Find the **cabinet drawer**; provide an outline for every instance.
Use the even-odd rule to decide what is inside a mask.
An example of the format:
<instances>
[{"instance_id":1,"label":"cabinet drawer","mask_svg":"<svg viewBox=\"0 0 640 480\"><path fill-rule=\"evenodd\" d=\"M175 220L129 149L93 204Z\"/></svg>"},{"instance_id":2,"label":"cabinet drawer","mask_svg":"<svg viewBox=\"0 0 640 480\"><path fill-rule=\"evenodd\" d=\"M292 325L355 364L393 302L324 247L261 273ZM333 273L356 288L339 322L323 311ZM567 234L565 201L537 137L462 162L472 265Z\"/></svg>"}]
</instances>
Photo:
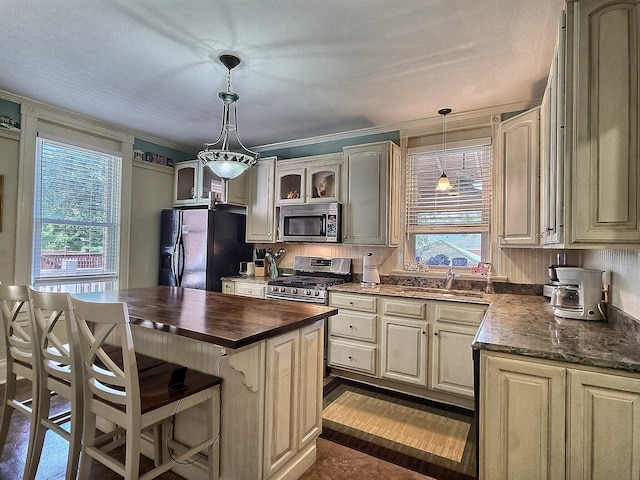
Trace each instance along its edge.
<instances>
[{"instance_id":1,"label":"cabinet drawer","mask_svg":"<svg viewBox=\"0 0 640 480\"><path fill-rule=\"evenodd\" d=\"M330 306L374 313L377 311L376 297L372 295L361 295L337 293L330 293Z\"/></svg>"},{"instance_id":2,"label":"cabinet drawer","mask_svg":"<svg viewBox=\"0 0 640 480\"><path fill-rule=\"evenodd\" d=\"M478 326L481 322L484 316L486 309L484 306L477 306L454 304L447 302L440 302L435 304L435 320L441 323L462 324L467 325Z\"/></svg>"},{"instance_id":3,"label":"cabinet drawer","mask_svg":"<svg viewBox=\"0 0 640 480\"><path fill-rule=\"evenodd\" d=\"M329 350L328 355L329 365L334 367L343 368L373 375L375 375L376 346L361 345L344 342L338 340L330 339L329 344Z\"/></svg>"},{"instance_id":4,"label":"cabinet drawer","mask_svg":"<svg viewBox=\"0 0 640 480\"><path fill-rule=\"evenodd\" d=\"M421 319L425 318L425 310L426 306L424 302L418 301L399 300L393 299L388 299L384 298L382 304L382 311L383 315L397 316L410 318Z\"/></svg>"},{"instance_id":5,"label":"cabinet drawer","mask_svg":"<svg viewBox=\"0 0 640 480\"><path fill-rule=\"evenodd\" d=\"M373 342L377 342L377 315L373 314L359 314L350 312L346 313L341 312L329 318L329 334L331 335Z\"/></svg>"},{"instance_id":6,"label":"cabinet drawer","mask_svg":"<svg viewBox=\"0 0 640 480\"><path fill-rule=\"evenodd\" d=\"M236 295L256 297L263 298L265 297L265 285L252 283L240 283L236 282L235 287L235 293Z\"/></svg>"}]
</instances>

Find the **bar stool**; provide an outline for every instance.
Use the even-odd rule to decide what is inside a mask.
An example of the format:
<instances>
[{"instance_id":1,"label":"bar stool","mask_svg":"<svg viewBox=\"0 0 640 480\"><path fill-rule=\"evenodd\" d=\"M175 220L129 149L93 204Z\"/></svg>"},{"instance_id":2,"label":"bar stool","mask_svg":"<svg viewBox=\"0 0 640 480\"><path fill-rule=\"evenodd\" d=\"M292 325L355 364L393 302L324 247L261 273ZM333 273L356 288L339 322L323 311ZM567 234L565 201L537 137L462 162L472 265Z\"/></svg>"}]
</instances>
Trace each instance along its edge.
<instances>
[{"instance_id":1,"label":"bar stool","mask_svg":"<svg viewBox=\"0 0 640 480\"><path fill-rule=\"evenodd\" d=\"M67 293L40 292L28 287L28 294L30 299L35 358L34 367L38 369L37 410L35 425L35 435L33 439L34 451L26 471L25 479L33 480L36 475L46 432L50 430L69 441L69 448L65 480L76 480L81 445L83 410L82 387L82 371L80 361L79 346L69 343L76 337L72 331L70 305ZM54 391L70 402L70 411L55 414L51 412L51 395ZM69 433L61 427L70 421Z\"/></svg>"},{"instance_id":2,"label":"bar stool","mask_svg":"<svg viewBox=\"0 0 640 480\"><path fill-rule=\"evenodd\" d=\"M25 474L33 453L33 442L35 431L35 423L34 418L37 414L37 379L33 364L34 360L34 350L31 335L31 321L28 306L29 302L27 286L18 286L0 285L0 307L2 319L3 335L6 348L6 377L5 392L2 407L2 419L0 425L0 455L4 448L13 412L17 411L31 418L31 425L25 464ZM31 382L32 390L32 398L25 400L16 399L17 377L23 377Z\"/></svg>"},{"instance_id":3,"label":"bar stool","mask_svg":"<svg viewBox=\"0 0 640 480\"><path fill-rule=\"evenodd\" d=\"M84 423L79 474L80 479L88 478L93 458L129 480L138 479L149 480L183 463L200 461L205 457L209 479L217 479L219 466L219 411L217 407L220 396L220 378L195 371L189 370L185 379L186 391L170 391L168 387L172 373L180 366L166 363L138 373L133 341L126 304L86 302L70 296L70 302L74 309L74 334L78 335L82 356L84 392ZM205 440L196 439L196 446L181 445L175 438L170 438L172 420L179 413L201 404L206 406L208 431ZM160 445L154 445L156 467L139 477L139 468L142 432L162 425L167 432L149 437ZM123 365L119 367L105 351L107 338L116 339L122 355ZM96 417L102 418L115 425L114 430L96 435ZM125 443L125 463L114 457L113 450Z\"/></svg>"}]
</instances>

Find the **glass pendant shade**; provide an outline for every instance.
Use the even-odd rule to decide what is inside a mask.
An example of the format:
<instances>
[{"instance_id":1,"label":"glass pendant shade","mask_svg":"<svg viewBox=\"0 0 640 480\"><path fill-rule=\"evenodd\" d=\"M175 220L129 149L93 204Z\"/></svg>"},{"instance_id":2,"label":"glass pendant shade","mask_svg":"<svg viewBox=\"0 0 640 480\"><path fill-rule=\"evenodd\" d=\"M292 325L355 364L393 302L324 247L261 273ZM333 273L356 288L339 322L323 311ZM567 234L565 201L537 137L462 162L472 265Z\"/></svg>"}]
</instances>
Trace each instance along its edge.
<instances>
[{"instance_id":1,"label":"glass pendant shade","mask_svg":"<svg viewBox=\"0 0 640 480\"><path fill-rule=\"evenodd\" d=\"M205 149L198 153L198 158L219 177L226 180L235 178L257 163L259 154L246 148L240 140L237 128L237 111L236 104L240 96L231 90L231 70L240 63L240 59L232 55L220 55L220 61L228 68L227 83L227 90L218 94L223 103L223 111L221 133L215 142L205 144ZM230 136L231 132L235 132L236 143L241 147L242 152L236 152L229 150ZM231 120L233 115L233 123Z\"/></svg>"},{"instance_id":2,"label":"glass pendant shade","mask_svg":"<svg viewBox=\"0 0 640 480\"><path fill-rule=\"evenodd\" d=\"M443 172L438 181L438 183L436 187L436 191L439 192L446 192L452 190L452 186L446 174Z\"/></svg>"}]
</instances>

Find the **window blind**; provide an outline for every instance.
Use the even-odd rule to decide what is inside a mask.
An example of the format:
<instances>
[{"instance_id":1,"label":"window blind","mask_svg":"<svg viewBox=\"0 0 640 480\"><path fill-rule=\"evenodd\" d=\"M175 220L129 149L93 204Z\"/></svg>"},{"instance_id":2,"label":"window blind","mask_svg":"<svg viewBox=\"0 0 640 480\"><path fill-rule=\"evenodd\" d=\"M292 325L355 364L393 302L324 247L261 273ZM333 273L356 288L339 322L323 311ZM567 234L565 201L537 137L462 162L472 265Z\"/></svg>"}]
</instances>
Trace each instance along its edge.
<instances>
[{"instance_id":1,"label":"window blind","mask_svg":"<svg viewBox=\"0 0 640 480\"><path fill-rule=\"evenodd\" d=\"M66 292L102 290L105 284L117 281L119 261L121 157L107 153L38 136L36 150L36 174L34 208L34 251L32 275L34 285L84 284L81 288L59 288Z\"/></svg>"},{"instance_id":2,"label":"window blind","mask_svg":"<svg viewBox=\"0 0 640 480\"><path fill-rule=\"evenodd\" d=\"M461 146L447 146L445 158L443 149L434 150L416 149L409 150L406 182L407 188L407 215L406 219L407 233L466 232L489 232L490 222L492 187L491 176L491 143L489 138L472 143L466 142ZM453 188L450 192L436 192L435 188L443 170L447 175Z\"/></svg>"}]
</instances>

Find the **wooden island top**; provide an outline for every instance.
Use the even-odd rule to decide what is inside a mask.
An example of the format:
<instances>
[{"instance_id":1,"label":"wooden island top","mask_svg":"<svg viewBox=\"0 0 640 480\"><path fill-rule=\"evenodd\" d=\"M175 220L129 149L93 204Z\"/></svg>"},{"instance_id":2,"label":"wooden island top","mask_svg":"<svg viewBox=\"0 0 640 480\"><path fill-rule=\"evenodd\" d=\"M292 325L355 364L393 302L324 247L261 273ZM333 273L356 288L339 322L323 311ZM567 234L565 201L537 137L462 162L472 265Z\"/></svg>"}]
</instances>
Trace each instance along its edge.
<instances>
[{"instance_id":1,"label":"wooden island top","mask_svg":"<svg viewBox=\"0 0 640 480\"><path fill-rule=\"evenodd\" d=\"M163 286L155 286L75 295L85 300L103 302L125 302L128 307L129 316L133 324L234 349L240 348L311 324L318 320L337 314L337 309L325 306L291 301L282 301L232 295L202 290Z\"/></svg>"}]
</instances>

